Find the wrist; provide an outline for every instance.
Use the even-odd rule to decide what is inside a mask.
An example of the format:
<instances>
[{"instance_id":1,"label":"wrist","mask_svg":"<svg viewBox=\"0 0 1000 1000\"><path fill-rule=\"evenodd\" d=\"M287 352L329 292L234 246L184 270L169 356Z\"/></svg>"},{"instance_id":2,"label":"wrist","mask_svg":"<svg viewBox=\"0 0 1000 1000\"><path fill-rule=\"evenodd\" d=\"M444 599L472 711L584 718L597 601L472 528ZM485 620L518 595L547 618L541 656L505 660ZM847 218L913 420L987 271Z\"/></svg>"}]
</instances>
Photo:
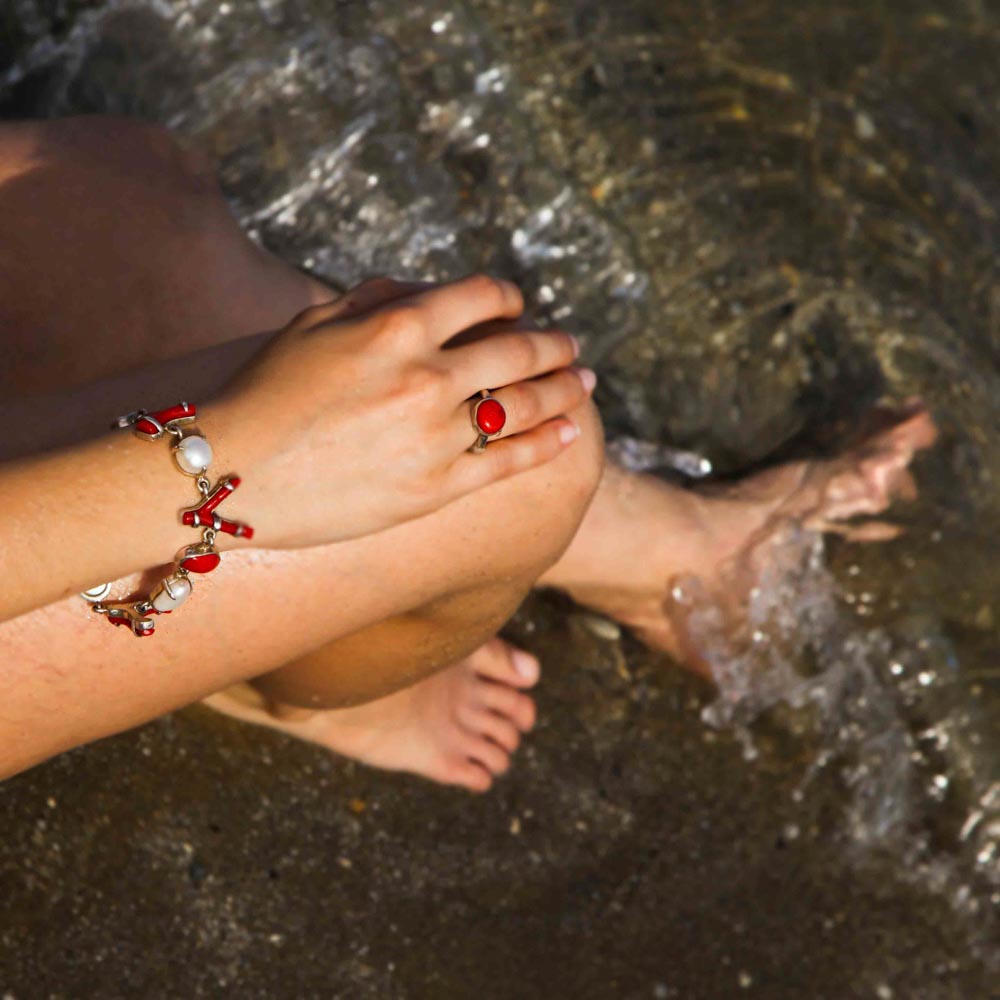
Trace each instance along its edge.
<instances>
[{"instance_id":1,"label":"wrist","mask_svg":"<svg viewBox=\"0 0 1000 1000\"><path fill-rule=\"evenodd\" d=\"M185 544L174 550L172 570L144 597L110 598L114 588L110 582L92 586L80 595L113 625L125 625L138 637L153 635L156 616L176 611L192 594L196 580L216 569L221 560L219 540L230 538L247 542L254 536L253 528L245 521L235 519L226 503L243 481L235 471L218 475L219 460L232 461L233 452L218 454L209 441L206 424L223 432L226 423L188 403L180 403L155 411L138 410L118 419L114 426L147 443L139 448L160 451L160 469L174 467L170 489L161 485L162 472L153 473L154 466L142 465L150 481L143 483L151 493L142 513L152 517L161 516L169 503L173 508L172 517L163 517L162 525L179 523L186 532ZM178 471L187 479L194 497L189 504L178 508L168 497L178 495ZM161 444L168 446L166 455Z\"/></svg>"},{"instance_id":2,"label":"wrist","mask_svg":"<svg viewBox=\"0 0 1000 1000\"><path fill-rule=\"evenodd\" d=\"M239 492L233 506L238 506L241 519L254 526L251 539L219 535L216 541L224 548L267 547L273 543L276 504L269 494L272 476L268 468L270 461L267 422L255 418L239 396L222 395L214 398L199 409L199 423L213 444L213 467L221 476L238 475L240 479Z\"/></svg>"}]
</instances>

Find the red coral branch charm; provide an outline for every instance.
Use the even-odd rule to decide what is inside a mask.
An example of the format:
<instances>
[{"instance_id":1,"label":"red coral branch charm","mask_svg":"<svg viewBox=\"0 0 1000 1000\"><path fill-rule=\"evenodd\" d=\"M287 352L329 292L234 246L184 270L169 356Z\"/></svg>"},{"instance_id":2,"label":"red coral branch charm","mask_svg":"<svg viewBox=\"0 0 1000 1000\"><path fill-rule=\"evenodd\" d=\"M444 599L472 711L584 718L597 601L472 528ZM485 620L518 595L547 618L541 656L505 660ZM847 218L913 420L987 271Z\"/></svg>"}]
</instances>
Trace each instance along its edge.
<instances>
[{"instance_id":1,"label":"red coral branch charm","mask_svg":"<svg viewBox=\"0 0 1000 1000\"><path fill-rule=\"evenodd\" d=\"M222 479L201 503L184 510L181 518L184 525L198 527L210 527L216 531L225 533L238 537L249 539L253 537L253 528L245 523L222 518L213 511L232 494L242 481L238 475Z\"/></svg>"},{"instance_id":2,"label":"red coral branch charm","mask_svg":"<svg viewBox=\"0 0 1000 1000\"><path fill-rule=\"evenodd\" d=\"M197 416L196 405L183 402L150 414L144 410L138 410L122 416L112 426L116 428L131 428L136 434L149 440L157 440L173 427L193 422Z\"/></svg>"},{"instance_id":3,"label":"red coral branch charm","mask_svg":"<svg viewBox=\"0 0 1000 1000\"><path fill-rule=\"evenodd\" d=\"M195 478L202 497L197 504L181 511L181 521L185 525L203 529L201 542L185 546L175 557L175 570L157 585L147 598L125 603L105 604L104 600L111 588L111 584L101 584L84 592L80 595L115 626L127 626L137 638L155 634L154 615L169 614L189 598L193 590L192 574L208 574L220 564L221 556L214 544L218 532L250 540L255 532L248 524L220 517L216 509L240 486L241 478L234 475L221 479L211 491L206 473L212 458L211 448L196 427L191 426L197 417L197 407L183 402L155 412L137 410L118 418L112 428L130 429L142 439L156 441L169 434L177 439L172 447L173 457L180 471Z\"/></svg>"},{"instance_id":4,"label":"red coral branch charm","mask_svg":"<svg viewBox=\"0 0 1000 1000\"><path fill-rule=\"evenodd\" d=\"M127 605L112 607L107 610L107 620L114 625L128 625L136 637L145 637L153 634L155 629L152 619L138 612L133 606Z\"/></svg>"}]
</instances>

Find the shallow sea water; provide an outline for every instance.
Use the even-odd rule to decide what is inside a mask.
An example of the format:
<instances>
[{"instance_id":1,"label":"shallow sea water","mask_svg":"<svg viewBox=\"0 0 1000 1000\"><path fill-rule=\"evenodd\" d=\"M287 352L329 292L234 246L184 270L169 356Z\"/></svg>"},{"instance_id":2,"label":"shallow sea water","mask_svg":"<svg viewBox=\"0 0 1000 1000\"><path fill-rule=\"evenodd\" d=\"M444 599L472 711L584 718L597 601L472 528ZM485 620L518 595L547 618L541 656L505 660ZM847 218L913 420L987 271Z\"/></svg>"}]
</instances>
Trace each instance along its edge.
<instances>
[{"instance_id":1,"label":"shallow sea water","mask_svg":"<svg viewBox=\"0 0 1000 1000\"><path fill-rule=\"evenodd\" d=\"M997 988L1000 885L1000 590L1000 297L996 259L1000 236L1000 18L982 3L626 2L347 3L322 0L76 2L0 2L0 111L8 116L113 111L168 123L214 156L235 211L256 240L340 288L374 272L439 279L485 268L519 281L539 318L580 332L602 379L598 395L615 451L632 464L691 480L836 446L875 399L924 396L943 428L940 445L917 465L922 499L900 514L908 534L887 545L857 547L791 530L774 543L774 571L754 593L746 641L724 637L693 581L685 586L719 691L668 672L632 642L552 598L533 598L514 622L514 634L546 655L554 681L541 706L554 719L491 805L464 806L448 793L353 769L192 712L66 757L4 786L0 798L13 848L0 881L9 898L0 981L13 995L468 996L990 996ZM52 939L26 957L30 932L50 922L77 944ZM160 935L194 963L173 980ZM124 948L131 955L120 987L100 972ZM330 885L332 911L301 900L319 884ZM115 894L116 866L124 866L130 903ZM148 877L154 886L148 907L130 898ZM254 829L219 820L219 801ZM319 856L325 835L336 840L335 863ZM113 774L121 789L82 790Z\"/></svg>"}]
</instances>

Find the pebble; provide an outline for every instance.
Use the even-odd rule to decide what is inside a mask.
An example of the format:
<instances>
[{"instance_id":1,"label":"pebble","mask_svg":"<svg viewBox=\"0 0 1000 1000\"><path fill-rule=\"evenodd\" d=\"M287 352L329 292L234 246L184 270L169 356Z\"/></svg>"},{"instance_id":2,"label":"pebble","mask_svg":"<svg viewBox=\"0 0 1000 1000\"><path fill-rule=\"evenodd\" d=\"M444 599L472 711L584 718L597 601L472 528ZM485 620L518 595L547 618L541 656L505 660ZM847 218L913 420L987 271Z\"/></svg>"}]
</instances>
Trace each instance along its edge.
<instances>
[{"instance_id":1,"label":"pebble","mask_svg":"<svg viewBox=\"0 0 1000 1000\"><path fill-rule=\"evenodd\" d=\"M621 628L617 623L603 616L591 613L578 613L577 618L585 628L598 638L611 642L618 641L621 636Z\"/></svg>"}]
</instances>

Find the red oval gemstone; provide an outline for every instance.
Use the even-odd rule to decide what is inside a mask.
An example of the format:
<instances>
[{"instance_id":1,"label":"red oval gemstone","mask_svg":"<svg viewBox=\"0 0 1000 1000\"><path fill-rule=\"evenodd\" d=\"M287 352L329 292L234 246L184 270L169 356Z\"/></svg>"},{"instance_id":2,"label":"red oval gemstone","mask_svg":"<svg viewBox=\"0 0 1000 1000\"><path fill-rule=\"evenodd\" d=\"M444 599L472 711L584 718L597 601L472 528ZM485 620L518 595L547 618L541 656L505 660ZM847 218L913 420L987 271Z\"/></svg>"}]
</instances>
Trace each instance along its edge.
<instances>
[{"instance_id":1,"label":"red oval gemstone","mask_svg":"<svg viewBox=\"0 0 1000 1000\"><path fill-rule=\"evenodd\" d=\"M179 565L187 571L201 574L210 572L218 566L221 560L220 554L216 552L207 552L205 553L187 555L181 558Z\"/></svg>"},{"instance_id":2,"label":"red oval gemstone","mask_svg":"<svg viewBox=\"0 0 1000 1000\"><path fill-rule=\"evenodd\" d=\"M506 414L502 405L496 399L486 398L478 405L476 411L476 422L478 427L484 434L491 435L498 433L504 427L506 420Z\"/></svg>"}]
</instances>

